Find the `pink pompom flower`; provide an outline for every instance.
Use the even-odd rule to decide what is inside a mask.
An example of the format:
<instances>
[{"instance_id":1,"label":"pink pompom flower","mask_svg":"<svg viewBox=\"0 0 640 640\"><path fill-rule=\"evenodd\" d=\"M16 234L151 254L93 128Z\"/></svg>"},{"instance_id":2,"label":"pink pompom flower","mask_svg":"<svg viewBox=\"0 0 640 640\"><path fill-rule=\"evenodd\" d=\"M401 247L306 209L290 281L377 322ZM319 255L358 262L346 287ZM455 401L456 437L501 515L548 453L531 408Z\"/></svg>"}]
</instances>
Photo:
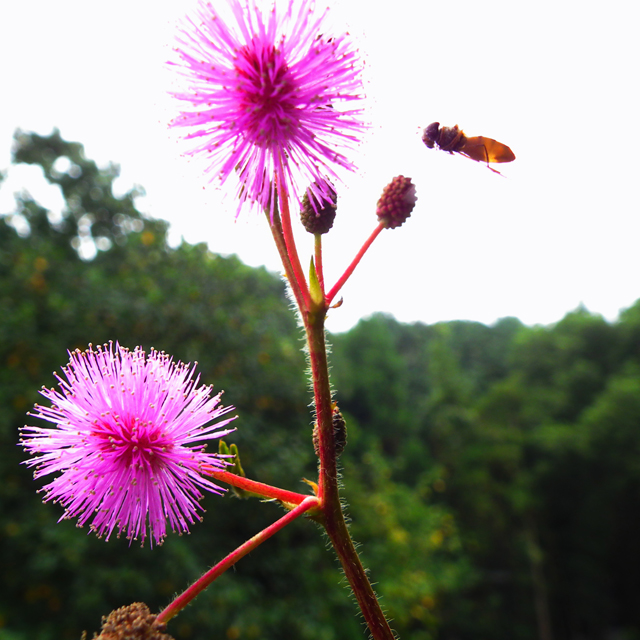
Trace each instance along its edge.
<instances>
[{"instance_id":1,"label":"pink pompom flower","mask_svg":"<svg viewBox=\"0 0 640 640\"><path fill-rule=\"evenodd\" d=\"M220 405L220 394L211 397L211 386L198 386L199 377L195 377L195 366L174 362L167 354L153 350L148 355L139 347L132 351L113 343L70 353L70 362L63 370L66 380L56 374L60 390L43 388L40 393L51 402L51 406L36 405L31 415L52 423L54 427L24 426L20 444L35 457L24 462L35 469L35 479L56 473L58 477L42 488L46 501L58 502L66 509L61 519L78 517L78 527L88 523L91 529L108 540L114 530L131 540L141 538L144 545L148 525L152 543L160 544L165 537L167 519L173 531L188 532L188 525L199 519L201 488L218 494L224 491L202 475L206 470L222 470L226 464L216 453L206 453L206 441L222 437L234 429L224 429L234 418L218 419L234 408Z\"/></svg>"},{"instance_id":2,"label":"pink pompom flower","mask_svg":"<svg viewBox=\"0 0 640 640\"><path fill-rule=\"evenodd\" d=\"M191 104L170 125L194 129L184 138L198 141L188 154L208 154L209 170L219 176L222 182L234 175L237 180L238 211L246 201L273 212L277 183L290 195L300 198L311 184L319 200L331 201L331 191L326 179L338 178L334 166L354 170L354 166L342 152L354 148L366 126L361 119L362 108L348 108L362 99L361 62L347 34L333 36L325 23L327 11L317 12L311 0L275 0L273 5L254 0L218 0L213 4L201 0L194 18L183 25L175 50L179 60L173 63L187 80L188 89L172 93L177 99ZM223 6L227 8L227 20L221 13Z\"/></svg>"}]
</instances>

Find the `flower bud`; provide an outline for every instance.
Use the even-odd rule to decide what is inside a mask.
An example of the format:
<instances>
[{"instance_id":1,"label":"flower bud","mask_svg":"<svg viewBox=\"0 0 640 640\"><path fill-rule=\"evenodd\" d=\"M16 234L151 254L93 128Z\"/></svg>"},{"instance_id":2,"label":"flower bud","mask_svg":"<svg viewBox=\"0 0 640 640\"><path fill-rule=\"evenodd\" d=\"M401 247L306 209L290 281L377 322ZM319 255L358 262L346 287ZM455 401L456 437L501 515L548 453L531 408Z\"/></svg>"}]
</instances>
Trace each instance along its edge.
<instances>
[{"instance_id":1,"label":"flower bud","mask_svg":"<svg viewBox=\"0 0 640 640\"><path fill-rule=\"evenodd\" d=\"M335 189L331 183L327 182L324 190L325 198L321 197L322 191L317 182L313 184L317 189L317 196L309 186L303 198L300 215L303 226L309 233L316 234L325 234L331 229L336 215L337 203L337 194Z\"/></svg>"},{"instance_id":2,"label":"flower bud","mask_svg":"<svg viewBox=\"0 0 640 640\"><path fill-rule=\"evenodd\" d=\"M166 623L156 623L157 615L151 614L148 607L143 603L134 603L111 612L107 617L103 617L101 634L93 637L97 640L173 640L172 636L165 633Z\"/></svg>"},{"instance_id":3,"label":"flower bud","mask_svg":"<svg viewBox=\"0 0 640 640\"><path fill-rule=\"evenodd\" d=\"M401 226L411 214L417 200L415 185L414 186L410 179L403 176L397 176L384 188L383 193L378 202L376 212L379 221L383 224L385 228L395 228Z\"/></svg>"}]
</instances>

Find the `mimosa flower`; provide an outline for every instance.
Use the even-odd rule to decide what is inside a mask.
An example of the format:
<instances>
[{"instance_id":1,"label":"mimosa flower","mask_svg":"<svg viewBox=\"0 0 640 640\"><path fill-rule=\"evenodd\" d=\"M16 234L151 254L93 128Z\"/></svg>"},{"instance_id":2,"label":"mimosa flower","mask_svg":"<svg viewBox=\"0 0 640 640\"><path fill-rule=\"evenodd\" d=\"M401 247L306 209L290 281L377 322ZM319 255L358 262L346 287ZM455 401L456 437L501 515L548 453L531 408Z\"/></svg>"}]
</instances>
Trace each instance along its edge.
<instances>
[{"instance_id":1,"label":"mimosa flower","mask_svg":"<svg viewBox=\"0 0 640 640\"><path fill-rule=\"evenodd\" d=\"M226 462L214 453L206 453L206 441L224 436L233 429L224 429L234 418L218 419L234 408L220 406L220 394L211 397L211 386L199 386L194 367L173 361L167 354L153 350L148 355L138 347L132 352L118 345L111 345L70 353L70 362L63 370L66 380L57 375L60 390L42 388L41 394L51 402L51 406L36 405L33 415L51 423L56 427L24 426L20 443L34 457L24 463L35 468L35 479L55 473L60 474L42 489L46 501L58 502L66 509L61 519L78 518L78 527L88 523L91 529L108 540L114 530L131 540L141 538L143 545L149 527L152 543L160 544L166 535L166 520L174 531L187 532L189 525L200 519L201 488L218 494L224 491L202 475L207 469L222 470Z\"/></svg>"},{"instance_id":2,"label":"mimosa flower","mask_svg":"<svg viewBox=\"0 0 640 640\"><path fill-rule=\"evenodd\" d=\"M201 0L194 20L190 20L182 27L176 52L180 62L173 62L188 81L188 89L173 93L176 98L191 104L170 125L194 129L185 138L198 141L188 154L208 154L210 171L218 175L222 182L235 176L239 208L248 201L272 212L278 183L289 196L300 198L310 183L319 200L331 201L331 189L326 180L337 179L336 167L354 170L354 166L343 152L353 148L365 128L361 108L348 108L362 99L361 62L347 34L332 35L325 23L327 11L316 12L312 0L278 0L271 6L251 0L220 0L212 5ZM228 21L220 14L223 7L227 7Z\"/></svg>"}]
</instances>

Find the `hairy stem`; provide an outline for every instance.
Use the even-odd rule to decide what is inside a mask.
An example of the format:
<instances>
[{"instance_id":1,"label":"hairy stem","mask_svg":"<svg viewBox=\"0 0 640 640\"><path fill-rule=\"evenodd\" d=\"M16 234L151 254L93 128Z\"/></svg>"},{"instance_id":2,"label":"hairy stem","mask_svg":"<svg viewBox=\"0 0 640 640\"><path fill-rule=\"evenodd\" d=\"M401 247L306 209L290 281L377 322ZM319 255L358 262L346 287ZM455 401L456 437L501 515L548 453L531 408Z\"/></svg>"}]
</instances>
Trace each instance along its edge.
<instances>
[{"instance_id":1,"label":"hairy stem","mask_svg":"<svg viewBox=\"0 0 640 640\"><path fill-rule=\"evenodd\" d=\"M308 298L308 293L300 288L299 283L296 277L293 266L290 259L284 235L281 219L278 210L275 210L271 219L268 211L265 212L267 216L272 234L284 268L287 279L290 285L299 308L301 309L305 308L305 293Z\"/></svg>"},{"instance_id":2,"label":"hairy stem","mask_svg":"<svg viewBox=\"0 0 640 640\"><path fill-rule=\"evenodd\" d=\"M299 258L292 229L290 215L289 202L284 187L279 184L280 208L281 214L282 230L289 260L292 267L296 282L303 298L305 307L300 306L301 311L308 308L310 300L309 291Z\"/></svg>"},{"instance_id":3,"label":"hairy stem","mask_svg":"<svg viewBox=\"0 0 640 640\"><path fill-rule=\"evenodd\" d=\"M394 640L394 635L389 626L361 562L347 528L340 500L332 412L332 404L324 328L325 313L319 313L307 317L305 324L307 332L312 373L318 429L320 467L319 488L319 496L322 501L323 524L334 547L374 640Z\"/></svg>"},{"instance_id":4,"label":"hairy stem","mask_svg":"<svg viewBox=\"0 0 640 640\"><path fill-rule=\"evenodd\" d=\"M317 423L319 466L318 497L320 501L320 518L334 547L374 640L396 640L384 615L348 532L340 500L335 442L333 427L333 412L324 324L330 302L351 274L370 245L384 227L380 225L375 229L343 276L334 287L328 296L322 296L322 301L312 300L301 269L291 227L288 202L283 188L279 189L282 229L282 237L286 246L286 258L282 258L286 269L293 269L296 278L295 283L303 295L296 298L307 336ZM316 237L315 251L316 255L316 272L322 274L321 243ZM281 256L284 252L279 245ZM295 293L297 288L292 284Z\"/></svg>"},{"instance_id":5,"label":"hairy stem","mask_svg":"<svg viewBox=\"0 0 640 640\"><path fill-rule=\"evenodd\" d=\"M235 550L206 573L178 597L158 615L157 621L166 622L176 615L200 593L205 589L218 577L242 558L285 526L311 508L318 505L318 499L313 496L309 496L296 507L274 523L250 539Z\"/></svg>"}]
</instances>

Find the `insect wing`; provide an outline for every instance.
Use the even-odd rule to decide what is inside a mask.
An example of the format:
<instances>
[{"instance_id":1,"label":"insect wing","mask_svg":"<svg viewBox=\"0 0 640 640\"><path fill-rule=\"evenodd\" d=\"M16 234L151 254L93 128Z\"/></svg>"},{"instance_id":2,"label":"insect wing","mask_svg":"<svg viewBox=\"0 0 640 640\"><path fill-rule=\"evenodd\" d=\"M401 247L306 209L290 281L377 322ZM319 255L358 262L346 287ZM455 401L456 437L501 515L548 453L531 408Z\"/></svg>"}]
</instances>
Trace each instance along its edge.
<instances>
[{"instance_id":1,"label":"insect wing","mask_svg":"<svg viewBox=\"0 0 640 640\"><path fill-rule=\"evenodd\" d=\"M487 163L503 163L515 160L515 155L509 147L493 139L481 136L467 138L463 147L459 152L476 161Z\"/></svg>"}]
</instances>

